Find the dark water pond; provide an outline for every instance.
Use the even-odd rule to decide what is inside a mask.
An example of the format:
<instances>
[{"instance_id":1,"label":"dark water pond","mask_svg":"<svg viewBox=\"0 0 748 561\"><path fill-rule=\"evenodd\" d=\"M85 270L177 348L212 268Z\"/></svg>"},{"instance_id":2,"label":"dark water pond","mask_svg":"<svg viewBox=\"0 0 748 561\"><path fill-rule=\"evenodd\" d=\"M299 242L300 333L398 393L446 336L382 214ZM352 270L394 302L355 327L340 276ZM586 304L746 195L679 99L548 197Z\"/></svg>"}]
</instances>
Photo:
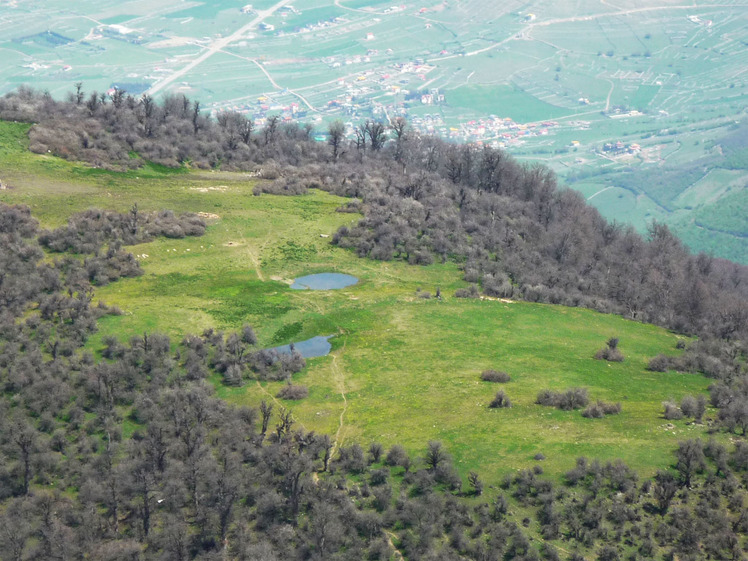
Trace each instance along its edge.
<instances>
[{"instance_id":1,"label":"dark water pond","mask_svg":"<svg viewBox=\"0 0 748 561\"><path fill-rule=\"evenodd\" d=\"M295 343L294 344L294 348L305 358L311 358L325 356L330 353L331 347L329 340L333 335L328 336L317 336L307 340ZM290 345L282 345L284 346L274 347L279 353L291 353Z\"/></svg>"},{"instance_id":2,"label":"dark water pond","mask_svg":"<svg viewBox=\"0 0 748 561\"><path fill-rule=\"evenodd\" d=\"M300 290L310 289L313 290L327 290L344 288L358 283L358 278L350 275L338 273L321 273L306 276L295 279L293 284L291 285L291 289Z\"/></svg>"}]
</instances>

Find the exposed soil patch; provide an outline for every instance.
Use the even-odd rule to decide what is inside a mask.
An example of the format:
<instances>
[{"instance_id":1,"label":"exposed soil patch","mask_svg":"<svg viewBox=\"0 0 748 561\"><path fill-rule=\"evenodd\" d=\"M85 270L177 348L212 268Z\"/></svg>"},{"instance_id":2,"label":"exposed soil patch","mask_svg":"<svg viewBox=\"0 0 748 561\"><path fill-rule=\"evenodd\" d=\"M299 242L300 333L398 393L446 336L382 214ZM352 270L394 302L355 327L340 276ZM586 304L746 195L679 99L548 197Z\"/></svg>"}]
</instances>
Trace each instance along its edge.
<instances>
[{"instance_id":1,"label":"exposed soil patch","mask_svg":"<svg viewBox=\"0 0 748 561\"><path fill-rule=\"evenodd\" d=\"M225 192L229 187L222 185L220 186L198 187L193 187L189 189L201 193L216 192Z\"/></svg>"},{"instance_id":2,"label":"exposed soil patch","mask_svg":"<svg viewBox=\"0 0 748 561\"><path fill-rule=\"evenodd\" d=\"M172 48L179 47L195 43L197 41L193 38L187 37L173 37L171 38L151 43L148 46L151 48Z\"/></svg>"}]
</instances>

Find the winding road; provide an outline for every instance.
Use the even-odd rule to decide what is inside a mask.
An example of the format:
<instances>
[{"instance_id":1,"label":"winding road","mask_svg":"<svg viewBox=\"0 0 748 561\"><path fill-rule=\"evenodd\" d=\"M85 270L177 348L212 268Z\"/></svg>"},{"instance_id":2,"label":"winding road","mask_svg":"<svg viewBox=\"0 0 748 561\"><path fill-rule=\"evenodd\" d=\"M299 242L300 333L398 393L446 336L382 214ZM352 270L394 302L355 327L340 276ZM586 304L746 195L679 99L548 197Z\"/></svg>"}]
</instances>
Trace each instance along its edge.
<instances>
[{"instance_id":1,"label":"winding road","mask_svg":"<svg viewBox=\"0 0 748 561\"><path fill-rule=\"evenodd\" d=\"M714 4L704 5L694 4L692 5L660 6L628 9L587 15L583 16L575 16L563 18L557 18L529 23L523 28L510 36L500 41L491 44L480 49L464 53L429 59L426 62L439 62L455 58L473 56L492 50L515 39L519 36L530 33L536 27L542 27L559 24L595 20L601 18L620 16L647 12L669 10L690 10L720 8L727 8L744 7L727 4Z\"/></svg>"}]
</instances>

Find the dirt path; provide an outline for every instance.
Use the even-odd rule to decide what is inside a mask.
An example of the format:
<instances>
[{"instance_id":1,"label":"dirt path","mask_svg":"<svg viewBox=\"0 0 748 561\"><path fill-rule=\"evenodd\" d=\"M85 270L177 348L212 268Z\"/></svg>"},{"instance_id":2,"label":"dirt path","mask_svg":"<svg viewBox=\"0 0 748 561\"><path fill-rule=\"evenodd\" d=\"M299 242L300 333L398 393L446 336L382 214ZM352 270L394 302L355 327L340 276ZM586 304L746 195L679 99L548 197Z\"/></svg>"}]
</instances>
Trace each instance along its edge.
<instances>
[{"instance_id":1,"label":"dirt path","mask_svg":"<svg viewBox=\"0 0 748 561\"><path fill-rule=\"evenodd\" d=\"M344 440L341 436L342 431L344 427L344 417L348 407L348 402L345 393L345 379L344 374L337 362L337 353L332 355L332 361L331 366L334 379L344 403L344 406L339 418L339 426L335 435L333 447L330 455L333 456ZM345 341L343 346L339 353L345 352Z\"/></svg>"},{"instance_id":2,"label":"dirt path","mask_svg":"<svg viewBox=\"0 0 748 561\"><path fill-rule=\"evenodd\" d=\"M400 550L395 547L393 540L397 536L392 532L387 530L383 530L387 540L388 545L394 550L395 554L395 559L402 561L404 557Z\"/></svg>"},{"instance_id":3,"label":"dirt path","mask_svg":"<svg viewBox=\"0 0 748 561\"><path fill-rule=\"evenodd\" d=\"M611 97L615 86L613 81L609 80L607 80L610 84L610 89L607 95L606 102L605 110L606 112L609 110Z\"/></svg>"},{"instance_id":4,"label":"dirt path","mask_svg":"<svg viewBox=\"0 0 748 561\"><path fill-rule=\"evenodd\" d=\"M259 280L264 282L265 280L264 276L262 272L260 263L258 255L257 256L252 248L247 248L247 254L255 269Z\"/></svg>"},{"instance_id":5,"label":"dirt path","mask_svg":"<svg viewBox=\"0 0 748 561\"><path fill-rule=\"evenodd\" d=\"M250 62L256 65L266 77L273 87L280 91L286 91L295 96L300 100L311 110L318 113L319 112L305 97L293 90L285 88L278 84L262 64L256 58L245 57L229 51L221 50L221 53Z\"/></svg>"},{"instance_id":6,"label":"dirt path","mask_svg":"<svg viewBox=\"0 0 748 561\"><path fill-rule=\"evenodd\" d=\"M609 186L598 191L586 199L588 201L600 194L608 190L613 188L613 186Z\"/></svg>"},{"instance_id":7,"label":"dirt path","mask_svg":"<svg viewBox=\"0 0 748 561\"><path fill-rule=\"evenodd\" d=\"M265 278L262 272L259 258L268 242L266 241L257 249L253 248L247 241L240 228L236 230L241 239L242 247L246 247L246 254L256 272L259 280L264 282Z\"/></svg>"}]
</instances>

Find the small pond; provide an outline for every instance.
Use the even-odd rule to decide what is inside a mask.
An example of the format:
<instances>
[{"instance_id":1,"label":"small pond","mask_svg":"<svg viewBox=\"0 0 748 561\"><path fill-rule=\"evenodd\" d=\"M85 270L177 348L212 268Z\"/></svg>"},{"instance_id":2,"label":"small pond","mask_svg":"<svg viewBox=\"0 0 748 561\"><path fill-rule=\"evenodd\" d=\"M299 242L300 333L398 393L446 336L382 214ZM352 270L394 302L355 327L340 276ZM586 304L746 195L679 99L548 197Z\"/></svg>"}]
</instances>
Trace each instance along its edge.
<instances>
[{"instance_id":1,"label":"small pond","mask_svg":"<svg viewBox=\"0 0 748 561\"><path fill-rule=\"evenodd\" d=\"M313 358L328 355L331 349L331 345L329 339L333 337L333 335L328 336L317 336L304 341L294 343L294 349L300 353L305 358ZM280 353L291 353L290 345L284 345L272 348Z\"/></svg>"},{"instance_id":2,"label":"small pond","mask_svg":"<svg viewBox=\"0 0 748 561\"><path fill-rule=\"evenodd\" d=\"M341 289L358 283L358 278L350 275L338 273L321 273L306 276L295 279L290 289L301 290L309 289L314 290L322 290Z\"/></svg>"}]
</instances>

